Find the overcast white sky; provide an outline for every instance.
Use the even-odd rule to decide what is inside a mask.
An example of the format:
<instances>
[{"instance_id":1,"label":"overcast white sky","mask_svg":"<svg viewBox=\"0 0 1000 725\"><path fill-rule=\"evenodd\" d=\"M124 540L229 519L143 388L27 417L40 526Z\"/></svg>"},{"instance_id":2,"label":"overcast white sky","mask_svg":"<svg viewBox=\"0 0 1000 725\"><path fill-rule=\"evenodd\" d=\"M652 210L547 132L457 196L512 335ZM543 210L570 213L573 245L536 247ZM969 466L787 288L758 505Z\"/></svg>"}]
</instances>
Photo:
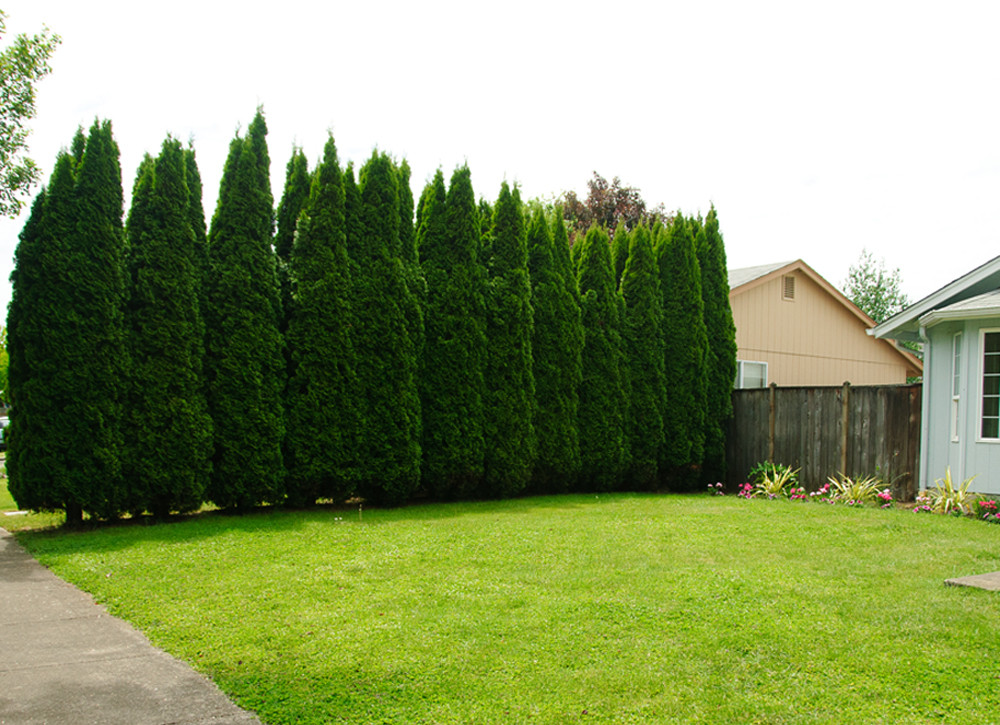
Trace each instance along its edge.
<instances>
[{"instance_id":1,"label":"overcast white sky","mask_svg":"<svg viewBox=\"0 0 1000 725\"><path fill-rule=\"evenodd\" d=\"M329 129L334 133L342 162L362 163L375 147L411 162L415 196L440 165L447 175L467 161L477 195L495 199L503 179L520 183L525 198L575 190L582 195L593 170L639 188L647 202L697 214L716 204L731 268L802 259L839 288L864 247L901 270L904 290L914 301L1000 253L1000 2L793 2L699 1L681 2L512 0L486 4L471 0L283 2L0 0L8 16L8 37L47 25L64 38L38 94L38 118L32 123L31 154L49 176L58 149L69 144L77 127L110 118L119 144L127 197L143 153L156 153L166 134L194 142L205 186L206 214L212 216L228 141L262 103L268 121L273 191L277 204L293 144L301 145L314 165ZM7 308L12 257L24 218L0 222L0 306Z\"/></svg>"}]
</instances>

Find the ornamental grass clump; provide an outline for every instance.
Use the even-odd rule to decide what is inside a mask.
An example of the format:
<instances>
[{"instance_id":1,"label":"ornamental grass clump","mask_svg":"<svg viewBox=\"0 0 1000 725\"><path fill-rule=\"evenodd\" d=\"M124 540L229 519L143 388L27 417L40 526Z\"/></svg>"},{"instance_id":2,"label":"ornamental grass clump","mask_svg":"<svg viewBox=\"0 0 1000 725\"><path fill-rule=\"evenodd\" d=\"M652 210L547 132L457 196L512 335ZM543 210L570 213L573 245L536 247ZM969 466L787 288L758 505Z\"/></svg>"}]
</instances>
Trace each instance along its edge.
<instances>
[{"instance_id":1,"label":"ornamental grass clump","mask_svg":"<svg viewBox=\"0 0 1000 725\"><path fill-rule=\"evenodd\" d=\"M797 482L798 469L793 469L780 464L767 464L757 477L753 490L753 495L762 495L769 499L773 499L789 495L787 489L794 489Z\"/></svg>"},{"instance_id":2,"label":"ornamental grass clump","mask_svg":"<svg viewBox=\"0 0 1000 725\"><path fill-rule=\"evenodd\" d=\"M877 503L882 504L886 501L882 496L883 492L889 494L888 501L891 505L891 495L881 479L877 476L857 477L849 477L841 473L839 478L828 478L831 488L831 499L851 506L869 503Z\"/></svg>"},{"instance_id":3,"label":"ornamental grass clump","mask_svg":"<svg viewBox=\"0 0 1000 725\"><path fill-rule=\"evenodd\" d=\"M929 492L930 506L935 513L960 515L967 515L971 513L976 502L975 494L968 493L969 487L975 476L966 479L960 484L956 486L951 475L950 467L947 467L944 478L936 480L936 487Z\"/></svg>"}]
</instances>

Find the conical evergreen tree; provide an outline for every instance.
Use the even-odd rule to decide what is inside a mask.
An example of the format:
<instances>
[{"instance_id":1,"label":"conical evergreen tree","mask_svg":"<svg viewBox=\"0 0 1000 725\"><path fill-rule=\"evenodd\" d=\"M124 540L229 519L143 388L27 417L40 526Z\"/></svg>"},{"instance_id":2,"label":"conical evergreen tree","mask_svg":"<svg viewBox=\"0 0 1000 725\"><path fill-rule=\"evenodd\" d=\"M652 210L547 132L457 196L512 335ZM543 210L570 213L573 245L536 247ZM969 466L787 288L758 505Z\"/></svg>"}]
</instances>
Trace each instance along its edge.
<instances>
[{"instance_id":1,"label":"conical evergreen tree","mask_svg":"<svg viewBox=\"0 0 1000 725\"><path fill-rule=\"evenodd\" d=\"M414 224L414 203L410 180L411 171L407 161L403 160L401 164L394 169L397 179L399 210L399 255L403 269L404 277L409 293L403 300L409 334L413 344L418 366L423 353L425 330L424 309L427 302L427 288L425 278L418 262L416 235Z\"/></svg>"},{"instance_id":2,"label":"conical evergreen tree","mask_svg":"<svg viewBox=\"0 0 1000 725\"><path fill-rule=\"evenodd\" d=\"M658 461L665 441L663 419L666 389L662 302L659 273L648 230L641 224L630 235L630 250L621 283L624 306L623 342L628 384L627 436L629 456L629 481L631 486L641 489L655 488L658 482Z\"/></svg>"},{"instance_id":3,"label":"conical evergreen tree","mask_svg":"<svg viewBox=\"0 0 1000 725\"><path fill-rule=\"evenodd\" d=\"M211 419L208 415L203 385L204 327L199 307L200 256L192 224L192 197L187 182L187 154L178 141L167 138L155 163L149 156L140 168L127 228L129 297L126 313L126 329L131 370L127 410L125 470L131 508L136 511L147 510L162 518L172 511L188 511L200 507L209 476L212 447Z\"/></svg>"},{"instance_id":4,"label":"conical evergreen tree","mask_svg":"<svg viewBox=\"0 0 1000 725\"><path fill-rule=\"evenodd\" d=\"M534 415L534 384L531 345L533 318L524 217L517 187L512 191L504 181L494 211L492 234L492 261L487 295L486 332L487 344L484 407L487 412L484 422L485 455L484 464L484 494L490 497L514 496L526 487L533 468L536 443L532 422Z\"/></svg>"},{"instance_id":5,"label":"conical evergreen tree","mask_svg":"<svg viewBox=\"0 0 1000 725\"><path fill-rule=\"evenodd\" d=\"M630 251L631 235L624 222L620 221L614 231L611 243L611 248L612 264L615 274L616 288L620 288L622 278L629 255Z\"/></svg>"},{"instance_id":6,"label":"conical evergreen tree","mask_svg":"<svg viewBox=\"0 0 1000 725\"><path fill-rule=\"evenodd\" d=\"M295 147L287 164L284 190L278 207L274 243L282 313L279 327L282 333L287 330L291 314L292 298L289 266L298 218L309 197L312 181L308 167L308 161L301 148Z\"/></svg>"},{"instance_id":7,"label":"conical evergreen tree","mask_svg":"<svg viewBox=\"0 0 1000 725\"><path fill-rule=\"evenodd\" d=\"M701 277L705 324L708 344L707 361L706 422L705 454L702 473L704 484L726 480L726 432L732 413L732 393L736 372L737 348L735 338L735 326L729 299L728 273L725 249L715 209L713 205L696 239Z\"/></svg>"},{"instance_id":8,"label":"conical evergreen tree","mask_svg":"<svg viewBox=\"0 0 1000 725\"><path fill-rule=\"evenodd\" d=\"M323 159L313 180L311 192L299 219L297 234L290 255L290 270L295 300L286 337L293 366L287 394L287 418L288 484L290 501L299 504L312 504L320 497L341 501L353 494L358 474L358 414L356 363L351 335L351 282L346 240L345 195L334 139L330 137L326 144Z\"/></svg>"},{"instance_id":9,"label":"conical evergreen tree","mask_svg":"<svg viewBox=\"0 0 1000 725\"><path fill-rule=\"evenodd\" d=\"M51 178L48 192L44 189L36 196L15 252L15 266L11 275L12 295L7 318L7 345L9 356L8 385L10 424L4 432L7 444L6 461L9 491L21 509L50 510L65 508L70 499L61 465L56 469L58 450L48 428L54 424L55 402L49 392L57 371L49 344L55 341L48 328L53 319L48 310L57 309L59 288L47 271L54 272L54 264L59 258L49 240L57 242L65 237L53 233L58 224L66 234L69 228L75 164L73 157L64 151L58 158ZM47 225L42 222L47 213L51 215Z\"/></svg>"},{"instance_id":10,"label":"conical evergreen tree","mask_svg":"<svg viewBox=\"0 0 1000 725\"><path fill-rule=\"evenodd\" d=\"M265 122L259 109L244 138L233 139L220 186L220 194L209 237L211 273L206 314L209 406L214 428L215 453L208 498L223 508L243 509L265 502L279 502L284 496L282 447L284 424L281 395L284 386L285 368L282 340L278 329L279 305L274 256L271 247L273 216Z\"/></svg>"},{"instance_id":11,"label":"conical evergreen tree","mask_svg":"<svg viewBox=\"0 0 1000 725\"><path fill-rule=\"evenodd\" d=\"M349 252L352 256L354 324L361 408L362 464L359 492L368 499L387 504L399 504L407 500L419 486L421 421L416 350L407 312L416 305L406 283L404 267L400 256L398 176L391 161L385 154L374 153L361 171L359 229L348 232ZM348 183L348 216L352 213L351 187Z\"/></svg>"},{"instance_id":12,"label":"conical evergreen tree","mask_svg":"<svg viewBox=\"0 0 1000 725\"><path fill-rule=\"evenodd\" d=\"M493 206L484 198L480 198L478 203L479 219L481 234L480 258L488 277L491 275L490 269L492 265L492 242Z\"/></svg>"},{"instance_id":13,"label":"conical evergreen tree","mask_svg":"<svg viewBox=\"0 0 1000 725\"><path fill-rule=\"evenodd\" d=\"M121 417L125 363L123 316L124 287L121 171L109 122L95 122L83 144L79 132L73 146L75 156L61 155L41 209L41 219L28 220L31 227L22 239L27 264L40 263L40 268L15 271L14 284L26 293L15 305L43 305L35 310L13 309L13 357L28 366L15 374L11 396L15 404L11 437L11 489L29 505L41 508L65 508L69 524L80 522L84 511L101 518L115 517L127 506L121 474Z\"/></svg>"},{"instance_id":14,"label":"conical evergreen tree","mask_svg":"<svg viewBox=\"0 0 1000 725\"><path fill-rule=\"evenodd\" d=\"M580 468L579 434L577 425L578 403L578 389L582 372L581 363L583 336L579 304L559 268L569 264L568 246L558 253L542 212L538 209L533 216L528 232L529 260L534 317L532 347L536 400L533 424L537 439L538 450L532 477L532 488L546 492L563 492L573 485ZM566 245L564 226L562 234L556 233L557 244Z\"/></svg>"},{"instance_id":15,"label":"conical evergreen tree","mask_svg":"<svg viewBox=\"0 0 1000 725\"><path fill-rule=\"evenodd\" d=\"M688 221L678 213L669 229L660 236L656 249L664 306L665 375L670 384L664 418L666 442L661 460L661 472L675 488L689 488L698 482L705 442L706 366L707 335L704 322L700 272Z\"/></svg>"},{"instance_id":16,"label":"conical evergreen tree","mask_svg":"<svg viewBox=\"0 0 1000 725\"><path fill-rule=\"evenodd\" d=\"M485 272L479 259L481 233L470 174L467 167L460 167L452 176L450 188L446 193L443 175L439 170L422 195L418 247L423 272L427 282L426 338L420 374L423 421L423 452L422 475L425 487L438 497L468 497L476 491L482 481L484 460L483 418L484 370L486 349L484 287Z\"/></svg>"},{"instance_id":17,"label":"conical evergreen tree","mask_svg":"<svg viewBox=\"0 0 1000 725\"><path fill-rule=\"evenodd\" d=\"M91 126L83 157L78 168L76 188L76 227L70 257L74 264L72 315L79 321L70 344L73 352L66 371L73 370L75 395L65 412L74 419L67 424L74 432L74 445L68 450L77 489L89 491L90 502L84 508L103 518L116 516L125 508L124 487L121 476L123 387L127 368L124 345L123 311L125 290L122 176L119 161L119 149L113 138L110 121Z\"/></svg>"},{"instance_id":18,"label":"conical evergreen tree","mask_svg":"<svg viewBox=\"0 0 1000 725\"><path fill-rule=\"evenodd\" d=\"M204 325L204 311L207 306L207 282L210 267L208 249L206 224L203 203L203 186L194 149L189 146L185 151L186 180L189 192L188 217L193 236L198 268L197 290L199 299L199 308L201 312Z\"/></svg>"},{"instance_id":19,"label":"conical evergreen tree","mask_svg":"<svg viewBox=\"0 0 1000 725\"><path fill-rule=\"evenodd\" d=\"M626 400L623 387L623 360L621 334L620 299L615 290L614 277L607 233L593 225L581 243L578 281L581 297L581 310L585 339L582 356L583 375L579 395L579 428L582 471L580 485L587 490L609 491L621 486L626 458L625 419Z\"/></svg>"}]
</instances>

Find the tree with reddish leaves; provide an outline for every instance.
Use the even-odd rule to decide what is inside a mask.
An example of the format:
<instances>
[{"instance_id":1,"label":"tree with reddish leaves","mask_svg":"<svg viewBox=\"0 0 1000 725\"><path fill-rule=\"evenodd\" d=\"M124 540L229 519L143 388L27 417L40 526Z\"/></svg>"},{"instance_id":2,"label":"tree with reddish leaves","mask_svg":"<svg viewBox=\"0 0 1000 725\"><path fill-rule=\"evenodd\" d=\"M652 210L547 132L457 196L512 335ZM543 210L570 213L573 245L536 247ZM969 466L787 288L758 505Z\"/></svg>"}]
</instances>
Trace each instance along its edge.
<instances>
[{"instance_id":1,"label":"tree with reddish leaves","mask_svg":"<svg viewBox=\"0 0 1000 725\"><path fill-rule=\"evenodd\" d=\"M668 215L662 204L648 209L638 188L624 185L618 176L614 177L610 182L595 171L592 179L587 182L588 194L586 200L580 200L575 191L564 192L558 201L563 205L564 217L571 225L573 238L584 235L593 223L610 230L615 229L622 223L628 231L643 223L650 227L657 220L667 221Z\"/></svg>"}]
</instances>

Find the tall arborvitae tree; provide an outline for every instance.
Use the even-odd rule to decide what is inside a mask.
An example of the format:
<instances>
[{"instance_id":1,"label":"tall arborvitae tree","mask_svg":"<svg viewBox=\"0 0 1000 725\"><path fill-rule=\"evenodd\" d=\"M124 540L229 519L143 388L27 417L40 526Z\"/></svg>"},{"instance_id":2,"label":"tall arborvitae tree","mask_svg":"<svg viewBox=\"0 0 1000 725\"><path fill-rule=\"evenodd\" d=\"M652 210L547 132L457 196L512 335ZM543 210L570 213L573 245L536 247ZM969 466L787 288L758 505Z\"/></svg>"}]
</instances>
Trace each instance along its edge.
<instances>
[{"instance_id":1,"label":"tall arborvitae tree","mask_svg":"<svg viewBox=\"0 0 1000 725\"><path fill-rule=\"evenodd\" d=\"M579 395L579 428L582 472L579 485L587 490L609 491L621 486L626 458L625 419L625 398L623 384L623 361L621 335L620 298L616 292L607 233L593 225L581 243L578 281L581 297L581 311L585 338L582 356L583 375Z\"/></svg>"},{"instance_id":2,"label":"tall arborvitae tree","mask_svg":"<svg viewBox=\"0 0 1000 725\"><path fill-rule=\"evenodd\" d=\"M666 411L664 417L666 442L661 459L661 471L673 488L689 488L698 482L705 442L706 370L707 335L704 320L700 272L689 222L678 213L671 226L658 237L656 251L664 303L665 374L669 385Z\"/></svg>"},{"instance_id":3,"label":"tall arborvitae tree","mask_svg":"<svg viewBox=\"0 0 1000 725\"><path fill-rule=\"evenodd\" d=\"M361 476L358 491L368 499L387 504L400 504L413 494L420 482L420 450L421 420L414 335L407 312L416 304L406 283L404 266L400 256L398 175L392 161L384 154L374 153L360 172L359 229L347 232L353 275L354 338L358 360L359 393L361 401ZM348 184L348 217L353 212Z\"/></svg>"},{"instance_id":4,"label":"tall arborvitae tree","mask_svg":"<svg viewBox=\"0 0 1000 725\"><path fill-rule=\"evenodd\" d=\"M440 169L423 194L417 238L422 269L427 282L426 337L420 373L423 420L423 454L422 475L425 487L437 497L466 497L475 493L483 477L484 453L484 370L486 349L484 288L485 274L479 257L481 234L470 173L467 167L460 167L452 176L450 189L446 192L443 176Z\"/></svg>"},{"instance_id":5,"label":"tall arborvitae tree","mask_svg":"<svg viewBox=\"0 0 1000 725\"><path fill-rule=\"evenodd\" d=\"M534 384L531 345L533 316L524 218L517 188L512 191L504 181L494 211L492 234L492 261L487 292L486 332L487 348L485 371L485 417L484 430L485 448L483 493L490 497L514 496L526 487L532 471L536 444L532 421L534 414Z\"/></svg>"},{"instance_id":6,"label":"tall arborvitae tree","mask_svg":"<svg viewBox=\"0 0 1000 725\"><path fill-rule=\"evenodd\" d=\"M532 477L532 489L546 492L563 492L573 485L580 468L579 438L577 420L583 334L578 301L574 292L575 278L569 286L560 269L569 263L565 229L560 213L555 219L556 227L555 241L540 209L533 216L528 232L529 261L534 317L532 347L536 402L533 424L537 439L537 454ZM554 244L564 245L564 250L558 251Z\"/></svg>"},{"instance_id":7,"label":"tall arborvitae tree","mask_svg":"<svg viewBox=\"0 0 1000 725\"><path fill-rule=\"evenodd\" d=\"M478 204L479 220L481 233L480 259L489 276L489 269L492 263L492 238L493 206L484 198L480 198Z\"/></svg>"},{"instance_id":8,"label":"tall arborvitae tree","mask_svg":"<svg viewBox=\"0 0 1000 725\"><path fill-rule=\"evenodd\" d=\"M94 122L84 144L79 133L74 143L74 157L61 155L41 209L41 218L29 220L28 234L22 240L29 263L37 262L39 268L14 271L13 357L25 366L13 376L12 398L15 406L11 436L11 489L31 508L65 508L69 524L80 522L84 511L103 519L115 516L128 507L121 475L121 415L124 377L127 369L124 346L123 305L124 287L121 171L109 122ZM26 293L19 298L18 286Z\"/></svg>"},{"instance_id":9,"label":"tall arborvitae tree","mask_svg":"<svg viewBox=\"0 0 1000 725\"><path fill-rule=\"evenodd\" d=\"M630 252L631 235L624 222L625 221L619 221L611 241L611 248L612 264L615 275L616 288L620 289L622 278Z\"/></svg>"},{"instance_id":10,"label":"tall arborvitae tree","mask_svg":"<svg viewBox=\"0 0 1000 725\"><path fill-rule=\"evenodd\" d=\"M414 201L410 181L411 172L408 162L404 159L400 165L394 167L397 179L399 210L399 255L403 269L405 282L410 293L404 300L408 328L413 344L418 363L422 355L425 331L424 308L427 301L427 288L423 273L419 265L414 218Z\"/></svg>"},{"instance_id":11,"label":"tall arborvitae tree","mask_svg":"<svg viewBox=\"0 0 1000 725\"><path fill-rule=\"evenodd\" d=\"M185 151L186 180L189 192L188 218L194 239L194 245L197 259L199 277L196 285L199 297L199 307L204 320L204 311L207 306L207 289L206 285L209 273L209 261L205 215L203 203L203 186L194 149L189 146Z\"/></svg>"},{"instance_id":12,"label":"tall arborvitae tree","mask_svg":"<svg viewBox=\"0 0 1000 725\"><path fill-rule=\"evenodd\" d=\"M193 199L186 181L188 164L185 151L177 140L167 139L155 163L149 156L139 169L127 227L129 296L126 312L126 331L131 370L125 417L127 451L124 461L130 508L136 511L147 510L162 518L172 511L188 511L200 507L209 476L212 437L203 384L204 329L199 302L202 260L191 224Z\"/></svg>"},{"instance_id":13,"label":"tall arborvitae tree","mask_svg":"<svg viewBox=\"0 0 1000 725\"><path fill-rule=\"evenodd\" d=\"M59 292L58 286L47 272L57 272L54 263L60 259L55 245L64 237L52 234L58 224L66 233L72 220L71 207L75 161L65 150L58 158L47 190L43 189L35 199L15 252L14 269L11 275L12 295L7 318L7 345L9 356L8 385L10 423L4 434L7 443L6 464L10 494L22 509L46 510L65 508L70 501L61 464L57 469L57 442L49 431L56 410L48 392L57 372L49 346L54 340L47 329L52 320L48 310L55 309ZM48 225L42 222L47 215Z\"/></svg>"},{"instance_id":14,"label":"tall arborvitae tree","mask_svg":"<svg viewBox=\"0 0 1000 725\"><path fill-rule=\"evenodd\" d=\"M658 462L665 441L663 418L667 385L664 373L664 352L662 299L658 269L648 229L641 224L630 235L630 250L621 282L621 290L624 301L623 343L628 384L628 403L626 425L629 456L629 484L641 489L655 488L658 482Z\"/></svg>"},{"instance_id":15,"label":"tall arborvitae tree","mask_svg":"<svg viewBox=\"0 0 1000 725\"><path fill-rule=\"evenodd\" d=\"M571 262L575 275L578 275L580 262L581 253L583 248L583 237L578 237L571 245L569 249L569 254Z\"/></svg>"},{"instance_id":16,"label":"tall arborvitae tree","mask_svg":"<svg viewBox=\"0 0 1000 725\"><path fill-rule=\"evenodd\" d=\"M281 447L285 429L281 394L284 387L285 367L282 340L278 329L279 305L274 256L271 248L273 217L265 121L259 109L244 138L235 137L223 172L217 209L213 217L209 239L211 270L206 316L209 407L214 427L215 454L208 497L221 507L243 509L265 502L281 501L284 495L284 471Z\"/></svg>"},{"instance_id":17,"label":"tall arborvitae tree","mask_svg":"<svg viewBox=\"0 0 1000 725\"><path fill-rule=\"evenodd\" d=\"M286 332L291 314L292 296L289 268L298 217L310 195L311 179L308 167L308 161L301 148L295 147L286 167L286 174L283 192L277 211L274 243L282 312L279 326L282 333Z\"/></svg>"},{"instance_id":18,"label":"tall arborvitae tree","mask_svg":"<svg viewBox=\"0 0 1000 725\"><path fill-rule=\"evenodd\" d=\"M287 397L287 436L286 440L289 501L298 504L312 504L320 497L343 501L353 493L358 474L358 409L356 364L351 334L351 283L346 237L345 194L334 140L331 136L326 143L323 159L313 180L311 192L299 219L297 233L290 254L292 290L295 300L286 337L292 365Z\"/></svg>"},{"instance_id":19,"label":"tall arborvitae tree","mask_svg":"<svg viewBox=\"0 0 1000 725\"><path fill-rule=\"evenodd\" d=\"M703 468L703 482L710 483L726 480L726 432L732 413L732 394L736 373L737 348L735 338L735 326L729 299L728 273L725 249L715 209L713 205L696 239L701 278L704 315L708 346L707 359L706 432Z\"/></svg>"},{"instance_id":20,"label":"tall arborvitae tree","mask_svg":"<svg viewBox=\"0 0 1000 725\"><path fill-rule=\"evenodd\" d=\"M91 126L76 182L76 225L70 257L74 264L72 316L78 321L72 339L67 341L73 351L67 365L73 372L75 393L66 396L71 400L65 411L72 420L66 423L74 432L74 445L67 451L77 487L90 490L89 510L101 517L115 516L125 508L124 488L121 476L122 414L123 385L127 368L124 345L124 325L123 314L125 287L122 177L118 150L109 121Z\"/></svg>"}]
</instances>

